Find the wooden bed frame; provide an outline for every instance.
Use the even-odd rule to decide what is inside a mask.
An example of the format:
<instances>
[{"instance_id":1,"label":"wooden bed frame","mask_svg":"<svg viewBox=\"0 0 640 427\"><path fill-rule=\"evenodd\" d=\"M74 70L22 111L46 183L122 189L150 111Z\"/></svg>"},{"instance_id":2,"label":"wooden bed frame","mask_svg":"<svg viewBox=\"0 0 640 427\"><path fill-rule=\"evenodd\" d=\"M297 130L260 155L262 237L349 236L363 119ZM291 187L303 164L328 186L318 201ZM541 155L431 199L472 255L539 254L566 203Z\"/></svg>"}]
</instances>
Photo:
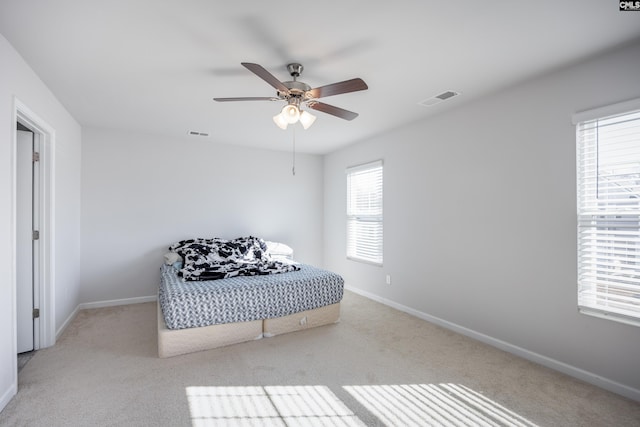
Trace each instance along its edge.
<instances>
[{"instance_id":1,"label":"wooden bed frame","mask_svg":"<svg viewBox=\"0 0 640 427\"><path fill-rule=\"evenodd\" d=\"M172 330L167 328L163 316L159 301L157 307L158 335L158 354L160 358L164 358L206 350L247 341L255 340L263 338L339 322L340 318L340 303L305 311L282 317L277 318L234 323L213 325L202 327Z\"/></svg>"}]
</instances>

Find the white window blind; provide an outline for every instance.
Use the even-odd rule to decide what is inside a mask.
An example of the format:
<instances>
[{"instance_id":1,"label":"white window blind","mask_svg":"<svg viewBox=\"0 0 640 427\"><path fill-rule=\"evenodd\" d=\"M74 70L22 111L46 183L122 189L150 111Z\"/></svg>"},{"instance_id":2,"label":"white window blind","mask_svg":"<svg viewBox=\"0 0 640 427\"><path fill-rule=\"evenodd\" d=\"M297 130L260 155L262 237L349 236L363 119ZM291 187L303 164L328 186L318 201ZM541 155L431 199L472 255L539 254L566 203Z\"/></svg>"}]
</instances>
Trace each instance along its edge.
<instances>
[{"instance_id":1,"label":"white window blind","mask_svg":"<svg viewBox=\"0 0 640 427\"><path fill-rule=\"evenodd\" d=\"M578 270L578 305L581 312L602 316L626 323L640 325L640 110L577 122Z\"/></svg>"},{"instance_id":2,"label":"white window blind","mask_svg":"<svg viewBox=\"0 0 640 427\"><path fill-rule=\"evenodd\" d=\"M347 173L347 258L382 265L383 259L383 165L381 160L364 165L348 168Z\"/></svg>"}]
</instances>

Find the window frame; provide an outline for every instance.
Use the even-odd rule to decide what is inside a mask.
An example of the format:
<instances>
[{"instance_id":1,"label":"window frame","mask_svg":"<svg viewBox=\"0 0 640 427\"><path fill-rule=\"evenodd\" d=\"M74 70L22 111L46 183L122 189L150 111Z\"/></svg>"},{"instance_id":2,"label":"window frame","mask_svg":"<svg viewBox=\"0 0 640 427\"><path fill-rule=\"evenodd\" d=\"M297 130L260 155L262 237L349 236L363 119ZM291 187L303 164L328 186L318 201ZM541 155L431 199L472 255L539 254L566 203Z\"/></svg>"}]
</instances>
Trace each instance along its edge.
<instances>
[{"instance_id":1,"label":"window frame","mask_svg":"<svg viewBox=\"0 0 640 427\"><path fill-rule=\"evenodd\" d=\"M375 161L348 167L345 172L347 192L346 197L346 258L350 260L378 266L383 266L384 239L383 210L384 198L383 194L384 180L384 161L380 159ZM356 200L351 200L352 195L355 191L354 184L350 179L367 173L379 174L379 178L373 175L368 178L378 182L373 183L376 187L369 193L375 195L371 208L358 212ZM357 238L358 231L350 229L354 224L367 227L375 236L369 241L360 241L360 246L357 241L352 241L353 238ZM371 243L378 247L372 250ZM366 253L373 252L370 257ZM365 212L371 209L375 212ZM353 208L357 212L352 212Z\"/></svg>"},{"instance_id":2,"label":"window frame","mask_svg":"<svg viewBox=\"0 0 640 427\"><path fill-rule=\"evenodd\" d=\"M636 288L640 291L640 284L629 285L623 281L609 288L611 280L602 276L609 276L600 258L613 254L618 244L607 240L619 238L618 234L631 232L633 237L640 235L640 203L629 206L623 203L608 203L604 201L611 196L606 192L607 198L600 198L600 177L599 172L600 156L611 152L600 152L599 133L594 137L588 137L586 126L591 125L590 132L599 132L599 122L610 120L617 117L640 113L640 98L577 113L572 116L572 122L576 127L576 156L577 274L578 284L577 288L578 308L580 313L640 327L640 306L629 310L625 305L635 305L635 301L630 304L610 302L619 299L619 288L631 288L630 293L634 293ZM632 259L631 276L633 282L640 277L640 259L635 263L635 253L630 256L626 253L621 255L615 254L611 262L625 263ZM596 159L591 161L591 166L587 157L587 151L595 152ZM636 139L635 132L631 140L634 146ZM594 259L594 253L599 257ZM587 190L590 183L591 189Z\"/></svg>"}]
</instances>

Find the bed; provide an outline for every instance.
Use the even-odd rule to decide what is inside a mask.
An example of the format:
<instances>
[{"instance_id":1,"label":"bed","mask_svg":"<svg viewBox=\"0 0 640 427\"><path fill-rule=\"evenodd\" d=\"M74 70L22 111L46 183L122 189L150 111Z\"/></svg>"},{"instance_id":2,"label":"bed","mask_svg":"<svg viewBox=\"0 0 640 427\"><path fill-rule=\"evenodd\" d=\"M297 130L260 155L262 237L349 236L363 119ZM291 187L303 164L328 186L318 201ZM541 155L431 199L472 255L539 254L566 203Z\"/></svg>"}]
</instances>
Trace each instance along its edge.
<instances>
[{"instance_id":1,"label":"bed","mask_svg":"<svg viewBox=\"0 0 640 427\"><path fill-rule=\"evenodd\" d=\"M250 237L228 241L220 239L193 239L179 242L170 247L170 252L161 268L161 279L158 294L158 353L161 358L175 356L306 329L338 322L340 318L340 302L343 295L344 281L338 274L309 265L292 262L292 253L278 253L275 248L283 248L282 244L268 244L261 239ZM233 254L228 251L229 241L233 243ZM196 255L188 253L196 246ZM245 270L238 273L238 264ZM263 261L267 264L257 267Z\"/></svg>"}]
</instances>

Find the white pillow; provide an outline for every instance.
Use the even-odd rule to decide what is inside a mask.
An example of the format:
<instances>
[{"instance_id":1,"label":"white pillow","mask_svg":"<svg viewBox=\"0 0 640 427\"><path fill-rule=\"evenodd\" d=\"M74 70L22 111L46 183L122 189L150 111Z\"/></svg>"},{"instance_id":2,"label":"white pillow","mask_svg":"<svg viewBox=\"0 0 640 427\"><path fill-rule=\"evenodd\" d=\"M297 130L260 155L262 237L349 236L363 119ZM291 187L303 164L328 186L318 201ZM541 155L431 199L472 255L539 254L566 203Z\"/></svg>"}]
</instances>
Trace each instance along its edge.
<instances>
[{"instance_id":1,"label":"white pillow","mask_svg":"<svg viewBox=\"0 0 640 427\"><path fill-rule=\"evenodd\" d=\"M171 251L167 252L164 256L164 261L166 265L172 265L176 263L177 262L181 262L183 261L181 256L175 252Z\"/></svg>"},{"instance_id":2,"label":"white pillow","mask_svg":"<svg viewBox=\"0 0 640 427\"><path fill-rule=\"evenodd\" d=\"M289 260L293 259L293 249L286 244L277 242L265 241L267 247L267 251L270 256L275 259L289 259Z\"/></svg>"}]
</instances>

